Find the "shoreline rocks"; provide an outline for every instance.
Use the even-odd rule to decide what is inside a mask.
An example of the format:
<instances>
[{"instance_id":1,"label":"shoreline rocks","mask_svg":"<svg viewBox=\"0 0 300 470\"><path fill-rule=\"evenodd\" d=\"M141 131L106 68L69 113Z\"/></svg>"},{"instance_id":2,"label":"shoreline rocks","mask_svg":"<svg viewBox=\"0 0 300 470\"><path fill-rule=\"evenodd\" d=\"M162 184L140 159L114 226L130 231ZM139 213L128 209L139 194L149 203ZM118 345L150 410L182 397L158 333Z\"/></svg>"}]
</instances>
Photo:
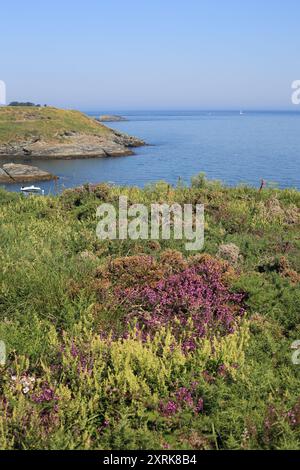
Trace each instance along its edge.
<instances>
[{"instance_id":1,"label":"shoreline rocks","mask_svg":"<svg viewBox=\"0 0 300 470\"><path fill-rule=\"evenodd\" d=\"M21 158L28 157L68 159L77 158L92 158L109 157L133 155L134 153L131 149L137 147L146 145L144 141L135 137L115 131L111 131L107 136L90 135L74 132L65 134L55 141L48 141L44 139L33 139L21 142L11 142L0 146L0 157L8 157Z\"/></svg>"},{"instance_id":2,"label":"shoreline rocks","mask_svg":"<svg viewBox=\"0 0 300 470\"><path fill-rule=\"evenodd\" d=\"M61 159L110 157L132 155L134 147L146 145L145 141L110 128L93 118L78 111L64 110L55 108L19 107L0 107L0 160L20 159L29 158Z\"/></svg>"},{"instance_id":3,"label":"shoreline rocks","mask_svg":"<svg viewBox=\"0 0 300 470\"><path fill-rule=\"evenodd\" d=\"M0 168L0 183L11 184L19 182L47 181L57 179L58 177L46 171L42 170L37 167L28 165L11 163L2 164L2 168Z\"/></svg>"}]
</instances>

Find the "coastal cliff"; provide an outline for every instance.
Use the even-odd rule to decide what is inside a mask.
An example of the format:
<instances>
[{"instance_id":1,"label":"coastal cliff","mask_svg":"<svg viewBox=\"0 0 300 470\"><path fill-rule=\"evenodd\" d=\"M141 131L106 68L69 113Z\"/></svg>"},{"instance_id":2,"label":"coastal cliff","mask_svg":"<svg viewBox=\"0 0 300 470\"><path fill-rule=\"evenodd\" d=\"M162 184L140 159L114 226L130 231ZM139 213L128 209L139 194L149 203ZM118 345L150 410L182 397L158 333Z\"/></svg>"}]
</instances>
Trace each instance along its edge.
<instances>
[{"instance_id":1,"label":"coastal cliff","mask_svg":"<svg viewBox=\"0 0 300 470\"><path fill-rule=\"evenodd\" d=\"M145 141L111 129L82 113L78 111L69 111L47 107L43 108L39 107L30 108L22 107L2 107L0 111L0 157L9 157L20 158L29 157L70 159L75 158L107 157L133 155L132 148L145 145Z\"/></svg>"}]
</instances>

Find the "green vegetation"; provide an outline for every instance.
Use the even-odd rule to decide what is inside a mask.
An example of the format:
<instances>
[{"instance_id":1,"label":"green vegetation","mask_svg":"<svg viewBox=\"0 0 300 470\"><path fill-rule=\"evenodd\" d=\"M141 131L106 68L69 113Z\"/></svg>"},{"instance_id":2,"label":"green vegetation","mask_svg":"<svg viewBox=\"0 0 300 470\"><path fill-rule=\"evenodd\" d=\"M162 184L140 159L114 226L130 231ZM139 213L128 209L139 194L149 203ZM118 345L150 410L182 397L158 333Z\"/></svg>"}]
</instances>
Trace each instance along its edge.
<instances>
[{"instance_id":1,"label":"green vegetation","mask_svg":"<svg viewBox=\"0 0 300 470\"><path fill-rule=\"evenodd\" d=\"M62 141L66 134L76 132L99 136L109 136L112 132L111 130L78 111L70 111L58 109L50 107L18 106L11 106L7 107L0 107L0 144L7 144L20 141L40 139L48 140L51 142Z\"/></svg>"},{"instance_id":2,"label":"green vegetation","mask_svg":"<svg viewBox=\"0 0 300 470\"><path fill-rule=\"evenodd\" d=\"M300 193L295 190L264 189L260 191L247 187L228 188L199 176L193 179L191 188L180 185L174 188L162 182L143 189L111 187L105 184L69 190L56 197L23 197L17 194L0 191L1 257L0 339L7 344L8 358L5 368L0 369L0 448L15 449L300 449L300 396L299 385L300 365L293 365L291 343L300 338L300 237ZM96 207L103 202L113 203L117 208L120 194L128 196L130 203L205 203L205 245L203 253L186 253L184 241L101 241L96 238ZM54 117L44 127L51 133L58 121L59 110L33 110L41 115L45 111ZM67 128L78 113L68 111L61 120ZM203 321L204 301L212 322ZM153 318L159 322L153 327Z\"/></svg>"}]
</instances>

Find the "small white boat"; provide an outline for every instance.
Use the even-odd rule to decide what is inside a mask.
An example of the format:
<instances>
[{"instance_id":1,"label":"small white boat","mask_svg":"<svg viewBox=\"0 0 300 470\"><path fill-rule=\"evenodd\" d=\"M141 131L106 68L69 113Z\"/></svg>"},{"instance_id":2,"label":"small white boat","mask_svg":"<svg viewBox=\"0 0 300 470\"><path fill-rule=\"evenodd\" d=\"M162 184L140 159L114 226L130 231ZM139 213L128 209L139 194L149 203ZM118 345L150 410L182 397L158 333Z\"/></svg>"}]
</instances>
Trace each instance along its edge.
<instances>
[{"instance_id":1,"label":"small white boat","mask_svg":"<svg viewBox=\"0 0 300 470\"><path fill-rule=\"evenodd\" d=\"M32 185L33 186L29 186L25 187L23 185L20 189L22 193L28 194L32 193L33 194L40 194L44 195L44 190L39 187Z\"/></svg>"},{"instance_id":2,"label":"small white boat","mask_svg":"<svg viewBox=\"0 0 300 470\"><path fill-rule=\"evenodd\" d=\"M244 115L244 112L242 111L240 111L240 115Z\"/></svg>"}]
</instances>

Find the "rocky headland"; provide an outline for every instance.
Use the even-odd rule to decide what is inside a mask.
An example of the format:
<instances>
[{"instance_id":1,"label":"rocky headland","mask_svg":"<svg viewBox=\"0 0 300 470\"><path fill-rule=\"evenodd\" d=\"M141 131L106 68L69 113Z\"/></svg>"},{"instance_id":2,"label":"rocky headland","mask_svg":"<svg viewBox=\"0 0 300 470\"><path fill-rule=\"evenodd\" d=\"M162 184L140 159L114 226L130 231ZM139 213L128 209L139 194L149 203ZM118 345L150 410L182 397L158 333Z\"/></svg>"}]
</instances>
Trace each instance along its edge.
<instances>
[{"instance_id":1,"label":"rocky headland","mask_svg":"<svg viewBox=\"0 0 300 470\"><path fill-rule=\"evenodd\" d=\"M0 111L0 159L6 157L22 158L27 157L36 157L50 159L56 158L69 159L75 158L108 157L133 155L133 148L145 145L145 141L111 129L78 111L69 111L51 108L2 107Z\"/></svg>"}]
</instances>

